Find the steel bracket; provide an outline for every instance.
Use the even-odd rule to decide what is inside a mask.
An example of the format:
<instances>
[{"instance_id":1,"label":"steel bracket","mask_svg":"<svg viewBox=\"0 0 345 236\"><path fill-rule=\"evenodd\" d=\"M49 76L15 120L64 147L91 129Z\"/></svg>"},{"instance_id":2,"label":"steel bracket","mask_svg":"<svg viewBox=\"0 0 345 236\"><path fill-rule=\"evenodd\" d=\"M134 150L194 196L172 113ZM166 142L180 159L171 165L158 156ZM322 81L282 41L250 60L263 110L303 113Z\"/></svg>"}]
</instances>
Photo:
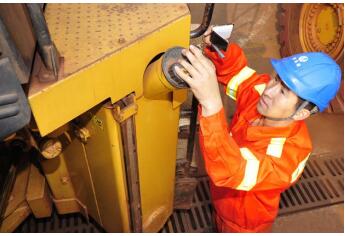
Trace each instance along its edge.
<instances>
[{"instance_id":1,"label":"steel bracket","mask_svg":"<svg viewBox=\"0 0 345 236\"><path fill-rule=\"evenodd\" d=\"M116 121L120 123L121 136L123 148L123 156L125 165L126 179L128 192L127 193L128 200L129 204L128 209L130 216L130 232L143 232L142 213L142 208L140 188L139 173L138 155L137 151L136 130L135 119L134 114L137 114L138 107L135 101L135 95L136 94L132 93L122 99L114 104L112 109L114 118Z\"/></svg>"},{"instance_id":2,"label":"steel bracket","mask_svg":"<svg viewBox=\"0 0 345 236\"><path fill-rule=\"evenodd\" d=\"M133 94L131 94L127 96L114 104L113 109L113 114L114 118L117 122L121 123L137 113L138 109L138 106L135 101L135 95Z\"/></svg>"},{"instance_id":3,"label":"steel bracket","mask_svg":"<svg viewBox=\"0 0 345 236\"><path fill-rule=\"evenodd\" d=\"M87 222L89 222L89 218L88 213L87 206L84 205L80 200L76 198L60 199L56 199L52 196L50 196L52 200L53 201L58 213L61 214L75 213L78 212L82 214L85 218Z\"/></svg>"}]
</instances>

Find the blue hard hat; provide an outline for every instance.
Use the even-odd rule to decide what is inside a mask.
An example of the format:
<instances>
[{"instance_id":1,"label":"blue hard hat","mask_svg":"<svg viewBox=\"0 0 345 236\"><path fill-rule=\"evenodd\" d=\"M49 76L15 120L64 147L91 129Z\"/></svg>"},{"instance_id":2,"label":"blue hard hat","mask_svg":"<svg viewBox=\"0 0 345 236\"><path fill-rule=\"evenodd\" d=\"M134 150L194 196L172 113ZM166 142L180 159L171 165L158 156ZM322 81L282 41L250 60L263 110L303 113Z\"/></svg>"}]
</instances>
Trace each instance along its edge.
<instances>
[{"instance_id":1,"label":"blue hard hat","mask_svg":"<svg viewBox=\"0 0 345 236\"><path fill-rule=\"evenodd\" d=\"M326 108L331 100L335 97L340 86L341 78L341 70L339 66L331 57L324 53L320 52L307 52L305 53L295 54L295 55L277 60L278 59L271 59L271 63L277 73L289 89L295 93L295 94L303 99L313 103L317 106L320 112Z\"/></svg>"}]
</instances>

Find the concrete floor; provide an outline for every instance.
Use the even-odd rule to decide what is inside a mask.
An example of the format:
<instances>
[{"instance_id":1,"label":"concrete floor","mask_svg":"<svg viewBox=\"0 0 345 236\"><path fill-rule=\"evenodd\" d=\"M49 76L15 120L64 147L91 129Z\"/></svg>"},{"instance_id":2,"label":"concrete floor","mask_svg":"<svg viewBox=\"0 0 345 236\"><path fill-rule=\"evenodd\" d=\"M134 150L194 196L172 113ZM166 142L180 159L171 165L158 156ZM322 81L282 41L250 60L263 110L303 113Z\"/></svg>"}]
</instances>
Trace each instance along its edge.
<instances>
[{"instance_id":1,"label":"concrete floor","mask_svg":"<svg viewBox=\"0 0 345 236\"><path fill-rule=\"evenodd\" d=\"M329 206L315 209L278 217L273 225L272 232L277 233L344 233L344 204L336 204L338 205Z\"/></svg>"},{"instance_id":2,"label":"concrete floor","mask_svg":"<svg viewBox=\"0 0 345 236\"><path fill-rule=\"evenodd\" d=\"M235 27L230 40L240 45L244 50L247 57L249 66L253 68L259 73L266 73L270 74L273 70L269 62L269 58L280 58L278 38L278 29L277 17L279 13L279 9L278 4L237 4L216 4L211 24L219 24L234 23ZM273 228L273 232L279 233L286 232L318 232L322 233L329 232L344 232L344 204L335 205L278 217ZM344 121L343 114L339 115L320 114L308 119L307 123L314 147L313 154L344 154ZM192 24L200 24L203 14L204 4L188 4L192 15ZM232 103L229 99L224 97L223 102L227 110L228 117L231 117L232 109L231 111Z\"/></svg>"}]
</instances>

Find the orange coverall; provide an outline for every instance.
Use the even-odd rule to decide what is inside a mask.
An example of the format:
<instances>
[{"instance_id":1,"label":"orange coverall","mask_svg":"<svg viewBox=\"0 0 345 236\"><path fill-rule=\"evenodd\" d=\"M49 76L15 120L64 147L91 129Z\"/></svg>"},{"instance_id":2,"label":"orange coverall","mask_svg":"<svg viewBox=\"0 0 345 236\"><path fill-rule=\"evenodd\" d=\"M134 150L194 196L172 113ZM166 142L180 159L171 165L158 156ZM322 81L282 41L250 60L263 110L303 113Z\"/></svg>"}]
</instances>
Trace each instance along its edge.
<instances>
[{"instance_id":1,"label":"orange coverall","mask_svg":"<svg viewBox=\"0 0 345 236\"><path fill-rule=\"evenodd\" d=\"M301 174L311 152L312 147L305 121L296 121L285 127L251 126L251 122L260 117L256 108L259 98L270 78L268 75L259 75L253 70L248 67L246 59L241 48L235 44L230 44L224 59L220 59L215 52L205 49L205 53L215 64L218 81L227 86L226 93L236 101L236 111L229 127L227 124L223 108L216 114L206 117L199 115L200 131L200 144L207 172L211 180L210 185L211 195L215 211L216 224L219 232L262 232L269 231L277 215L279 207L280 194L297 181Z\"/></svg>"}]
</instances>

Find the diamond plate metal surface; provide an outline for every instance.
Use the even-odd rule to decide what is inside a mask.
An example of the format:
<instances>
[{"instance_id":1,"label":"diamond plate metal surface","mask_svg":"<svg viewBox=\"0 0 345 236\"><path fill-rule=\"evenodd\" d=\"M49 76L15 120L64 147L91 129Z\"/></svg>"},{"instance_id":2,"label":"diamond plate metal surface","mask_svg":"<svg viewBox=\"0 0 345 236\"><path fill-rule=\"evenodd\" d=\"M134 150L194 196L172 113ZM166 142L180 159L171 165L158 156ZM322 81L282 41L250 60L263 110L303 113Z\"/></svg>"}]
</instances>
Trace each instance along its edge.
<instances>
[{"instance_id":1,"label":"diamond plate metal surface","mask_svg":"<svg viewBox=\"0 0 345 236\"><path fill-rule=\"evenodd\" d=\"M52 38L60 53L65 58L64 71L66 76L79 70L88 65L90 65L108 55L122 49L171 22L179 18L183 15L190 14L186 4L48 4L45 11L45 16ZM164 11L164 17L161 17Z\"/></svg>"}]
</instances>

